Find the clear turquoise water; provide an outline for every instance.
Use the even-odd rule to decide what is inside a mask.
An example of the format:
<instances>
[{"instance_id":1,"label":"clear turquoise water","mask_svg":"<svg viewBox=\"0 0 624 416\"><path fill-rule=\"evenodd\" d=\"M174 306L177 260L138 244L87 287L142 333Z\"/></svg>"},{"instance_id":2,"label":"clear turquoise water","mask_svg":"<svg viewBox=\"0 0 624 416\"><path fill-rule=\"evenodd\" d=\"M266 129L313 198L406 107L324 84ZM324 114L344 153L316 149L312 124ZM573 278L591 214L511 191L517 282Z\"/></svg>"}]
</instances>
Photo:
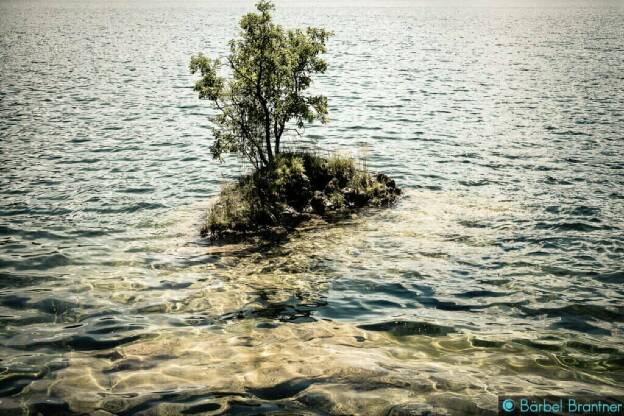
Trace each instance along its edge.
<instances>
[{"instance_id":1,"label":"clear turquoise water","mask_svg":"<svg viewBox=\"0 0 624 416\"><path fill-rule=\"evenodd\" d=\"M18 414L25 411L130 414L189 413L408 414L433 409L451 414L488 413L496 408L496 394L516 392L568 394L587 392L624 394L623 350L624 106L624 8L616 2L529 3L381 2L278 3L277 19L288 26L321 25L337 32L329 46L330 71L314 86L330 98L331 124L307 128L304 144L356 154L372 169L392 175L407 192L393 209L369 212L343 224L300 232L283 245L263 248L209 246L197 233L204 211L222 183L247 169L235 157L220 164L210 159L209 105L196 99L187 66L191 53L223 55L241 14L251 9L251 3L181 2L63 2L2 2L0 11L0 413Z\"/></svg>"}]
</instances>

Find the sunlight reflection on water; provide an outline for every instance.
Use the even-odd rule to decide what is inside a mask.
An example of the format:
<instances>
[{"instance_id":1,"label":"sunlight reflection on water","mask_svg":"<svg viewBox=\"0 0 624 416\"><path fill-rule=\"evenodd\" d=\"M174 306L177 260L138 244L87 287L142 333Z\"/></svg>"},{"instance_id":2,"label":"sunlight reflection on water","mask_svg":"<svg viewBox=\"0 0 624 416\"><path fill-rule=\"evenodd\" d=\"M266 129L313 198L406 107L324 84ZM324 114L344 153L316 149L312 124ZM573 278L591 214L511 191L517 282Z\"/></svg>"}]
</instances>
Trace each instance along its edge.
<instances>
[{"instance_id":1,"label":"sunlight reflection on water","mask_svg":"<svg viewBox=\"0 0 624 416\"><path fill-rule=\"evenodd\" d=\"M319 24L337 31L329 53L330 70L316 86L330 97L332 123L307 129L306 136L327 148L364 154L367 166L395 177L407 193L395 208L370 211L339 224L315 224L277 245L210 245L198 238L199 221L220 184L246 170L233 158L220 165L209 159L208 106L196 99L186 65L192 52L222 53L240 15L249 5L183 2L176 4L119 1L112 3L1 3L0 149L0 411L145 413L252 413L408 414L434 408L454 415L494 410L498 393L622 393L623 273L622 140L623 121L621 7L466 7L450 2L435 8L426 3L342 3L312 8L302 2L278 4L278 19L288 25Z\"/></svg>"}]
</instances>

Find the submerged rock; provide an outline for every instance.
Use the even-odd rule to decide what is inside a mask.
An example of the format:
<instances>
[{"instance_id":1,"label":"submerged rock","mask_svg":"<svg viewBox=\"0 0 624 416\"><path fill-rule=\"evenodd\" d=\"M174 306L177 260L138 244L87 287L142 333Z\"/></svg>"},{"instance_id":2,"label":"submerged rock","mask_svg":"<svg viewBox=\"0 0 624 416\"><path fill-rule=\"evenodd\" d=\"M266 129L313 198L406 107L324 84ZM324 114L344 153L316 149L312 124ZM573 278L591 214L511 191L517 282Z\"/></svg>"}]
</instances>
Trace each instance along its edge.
<instances>
[{"instance_id":1,"label":"submerged rock","mask_svg":"<svg viewBox=\"0 0 624 416\"><path fill-rule=\"evenodd\" d=\"M274 166L256 171L239 179L237 183L224 186L216 202L209 211L200 234L216 239L231 236L243 236L253 234L272 234L276 229L282 233L314 217L326 219L343 215L367 206L388 206L395 202L401 193L394 180L383 174L371 175L367 170L358 168L353 159L337 156L325 158L305 153L285 153L278 156Z\"/></svg>"}]
</instances>

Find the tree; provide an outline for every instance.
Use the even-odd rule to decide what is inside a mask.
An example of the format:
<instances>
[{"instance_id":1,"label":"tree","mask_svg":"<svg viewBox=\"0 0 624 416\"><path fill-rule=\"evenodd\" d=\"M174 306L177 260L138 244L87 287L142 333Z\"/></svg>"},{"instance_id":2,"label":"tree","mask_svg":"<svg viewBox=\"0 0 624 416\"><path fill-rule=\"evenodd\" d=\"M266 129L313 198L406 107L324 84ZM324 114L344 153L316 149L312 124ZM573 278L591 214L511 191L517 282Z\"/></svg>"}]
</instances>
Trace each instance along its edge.
<instances>
[{"instance_id":1,"label":"tree","mask_svg":"<svg viewBox=\"0 0 624 416\"><path fill-rule=\"evenodd\" d=\"M256 168L274 165L275 158L280 152L281 141L284 133L290 130L300 134L305 124L317 120L326 124L328 109L327 98L321 95L305 95L314 74L326 72L327 63L319 56L326 52L326 42L333 33L321 28L314 28L286 30L273 22L271 12L275 7L270 1L260 0L256 5L258 13L250 13L243 16L240 22L240 37L229 42L230 54L226 59L231 73L229 80L219 75L222 64L219 59L212 59L200 53L192 57L189 68L192 74L199 72L201 76L193 89L199 93L199 98L210 100L218 111L213 120L214 141L211 147L212 157L220 159L224 153L232 152L246 156Z\"/></svg>"}]
</instances>

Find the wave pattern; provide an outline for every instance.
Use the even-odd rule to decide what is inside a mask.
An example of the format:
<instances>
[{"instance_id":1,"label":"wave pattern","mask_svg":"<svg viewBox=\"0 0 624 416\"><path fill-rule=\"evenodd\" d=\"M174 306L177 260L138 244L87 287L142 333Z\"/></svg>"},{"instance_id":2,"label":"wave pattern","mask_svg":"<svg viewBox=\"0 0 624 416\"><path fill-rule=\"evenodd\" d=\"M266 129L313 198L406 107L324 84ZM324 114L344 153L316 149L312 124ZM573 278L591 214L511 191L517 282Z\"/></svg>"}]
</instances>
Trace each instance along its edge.
<instances>
[{"instance_id":1,"label":"wave pattern","mask_svg":"<svg viewBox=\"0 0 624 416\"><path fill-rule=\"evenodd\" d=\"M224 5L208 2L34 2L0 3L0 413L85 414L351 414L406 415L438 411L445 414L495 414L496 395L522 391L531 394L624 393L624 269L624 182L623 10L617 3L577 1L546 6L425 1L278 3L277 19L288 25L322 25L337 32L329 46L330 69L314 87L330 97L331 124L311 127L293 145L355 152L369 168L394 176L408 192L394 209L368 212L339 224L313 226L274 246L211 246L197 238L198 220L221 183L248 169L234 157L219 165L210 159L209 107L196 99L187 66L190 55L199 51L222 56L239 16L250 7L245 1Z\"/></svg>"}]
</instances>

